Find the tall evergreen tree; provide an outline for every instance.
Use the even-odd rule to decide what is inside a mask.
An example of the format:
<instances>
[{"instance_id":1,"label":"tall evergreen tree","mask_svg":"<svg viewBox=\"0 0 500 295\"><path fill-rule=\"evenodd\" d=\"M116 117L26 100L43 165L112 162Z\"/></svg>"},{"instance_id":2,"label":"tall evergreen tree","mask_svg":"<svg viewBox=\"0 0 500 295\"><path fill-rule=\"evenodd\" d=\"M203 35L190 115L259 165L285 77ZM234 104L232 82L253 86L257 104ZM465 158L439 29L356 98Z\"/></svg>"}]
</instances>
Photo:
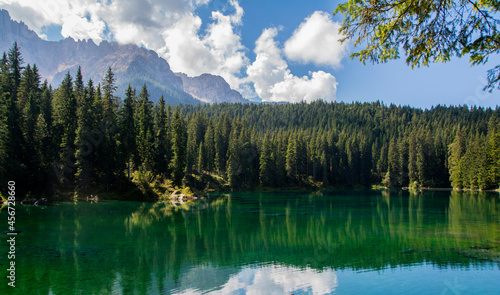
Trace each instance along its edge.
<instances>
[{"instance_id":1,"label":"tall evergreen tree","mask_svg":"<svg viewBox=\"0 0 500 295\"><path fill-rule=\"evenodd\" d=\"M487 150L488 165L488 170L490 174L491 184L494 187L498 187L500 180L500 136L499 119L492 116L488 124L488 137Z\"/></svg>"},{"instance_id":2,"label":"tall evergreen tree","mask_svg":"<svg viewBox=\"0 0 500 295\"><path fill-rule=\"evenodd\" d=\"M389 145L388 154L388 169L390 180L390 185L388 186L401 186L401 182L400 178L401 174L400 169L400 158L397 141L395 138L392 138Z\"/></svg>"},{"instance_id":3,"label":"tall evergreen tree","mask_svg":"<svg viewBox=\"0 0 500 295\"><path fill-rule=\"evenodd\" d=\"M292 182L292 183L296 181L298 176L298 162L297 139L297 134L293 133L289 135L288 144L286 152L286 168L287 176L290 182Z\"/></svg>"},{"instance_id":4,"label":"tall evergreen tree","mask_svg":"<svg viewBox=\"0 0 500 295\"><path fill-rule=\"evenodd\" d=\"M74 178L74 168L76 167L75 154L75 146L77 119L76 113L77 109L77 104L74 95L72 78L68 72L62 82L58 90L55 95L53 108L54 110L54 128L56 141L59 145L59 161L55 168L56 168L57 177L61 183L67 180L71 182Z\"/></svg>"},{"instance_id":5,"label":"tall evergreen tree","mask_svg":"<svg viewBox=\"0 0 500 295\"><path fill-rule=\"evenodd\" d=\"M264 139L262 143L262 147L259 162L260 169L259 176L260 184L263 186L273 186L273 182L274 178L272 161L271 156L271 152L269 140L269 136L266 132Z\"/></svg>"},{"instance_id":6,"label":"tall evergreen tree","mask_svg":"<svg viewBox=\"0 0 500 295\"><path fill-rule=\"evenodd\" d=\"M159 100L156 114L155 127L156 132L155 137L155 169L156 173L165 176L167 176L169 162L167 158L168 148L168 135L167 116L165 106L165 101L163 95L162 95Z\"/></svg>"},{"instance_id":7,"label":"tall evergreen tree","mask_svg":"<svg viewBox=\"0 0 500 295\"><path fill-rule=\"evenodd\" d=\"M449 157L448 162L450 174L450 180L453 188L462 188L464 184L463 181L462 168L460 164L462 160L462 158L465 153L465 141L462 132L461 128L459 127L456 133L453 143L449 147Z\"/></svg>"},{"instance_id":8,"label":"tall evergreen tree","mask_svg":"<svg viewBox=\"0 0 500 295\"><path fill-rule=\"evenodd\" d=\"M409 185L412 186L416 185L418 182L418 178L417 157L417 145L414 132L413 134L412 132L409 137L408 150L408 175Z\"/></svg>"},{"instance_id":9,"label":"tall evergreen tree","mask_svg":"<svg viewBox=\"0 0 500 295\"><path fill-rule=\"evenodd\" d=\"M240 157L240 150L241 148L238 139L240 135L241 129L241 125L239 120L234 120L232 124L231 123L232 129L229 137L228 148L228 159L226 165L227 170L226 173L230 187L237 187L240 183L240 176L242 172L242 165Z\"/></svg>"},{"instance_id":10,"label":"tall evergreen tree","mask_svg":"<svg viewBox=\"0 0 500 295\"><path fill-rule=\"evenodd\" d=\"M172 180L174 185L181 186L186 166L186 132L184 122L182 118L178 107L176 107L174 111L171 130L172 134L172 146L173 156L172 160L170 164L170 168L172 172Z\"/></svg>"},{"instance_id":11,"label":"tall evergreen tree","mask_svg":"<svg viewBox=\"0 0 500 295\"><path fill-rule=\"evenodd\" d=\"M119 130L121 146L122 160L126 161L127 173L128 178L130 181L131 164L133 157L137 150L136 141L136 130L134 114L135 114L135 101L134 92L130 84L129 84L127 88L124 103L122 110Z\"/></svg>"},{"instance_id":12,"label":"tall evergreen tree","mask_svg":"<svg viewBox=\"0 0 500 295\"><path fill-rule=\"evenodd\" d=\"M91 114L94 97L93 96L93 84L92 80L88 80L87 88L84 89L80 67L77 73L75 84L75 97L77 97L78 106L77 113L78 122L77 123L76 140L75 138L77 169L76 175L77 183L77 189L83 192L86 192L90 184L92 173L92 159L88 156L93 152L95 152L95 147L87 138L87 136L92 129L95 128Z\"/></svg>"},{"instance_id":13,"label":"tall evergreen tree","mask_svg":"<svg viewBox=\"0 0 500 295\"><path fill-rule=\"evenodd\" d=\"M147 170L151 170L154 166L154 138L152 110L152 104L149 99L149 94L145 82L139 95L139 106L137 116L137 144L138 152L141 162L142 167Z\"/></svg>"},{"instance_id":14,"label":"tall evergreen tree","mask_svg":"<svg viewBox=\"0 0 500 295\"><path fill-rule=\"evenodd\" d=\"M202 173L203 170L206 164L205 151L203 142L200 142L198 150L197 163L197 169L198 173Z\"/></svg>"},{"instance_id":15,"label":"tall evergreen tree","mask_svg":"<svg viewBox=\"0 0 500 295\"><path fill-rule=\"evenodd\" d=\"M204 154L205 152L204 159L205 157L204 169L208 171L214 171L215 146L214 145L214 134L211 120L207 120L207 127L205 132L203 141L204 145Z\"/></svg>"},{"instance_id":16,"label":"tall evergreen tree","mask_svg":"<svg viewBox=\"0 0 500 295\"><path fill-rule=\"evenodd\" d=\"M114 93L116 91L115 78L111 67L109 67L105 76L102 82L102 113L101 130L103 135L102 150L102 173L108 190L115 178L115 173L119 169L118 158L117 134L118 124L117 118L118 116L118 103Z\"/></svg>"},{"instance_id":17,"label":"tall evergreen tree","mask_svg":"<svg viewBox=\"0 0 500 295\"><path fill-rule=\"evenodd\" d=\"M11 48L8 53L8 65L10 76L9 74L10 86L9 92L14 100L17 98L18 89L21 81L21 73L24 68L22 65L24 61L21 54L20 49L18 45L16 41Z\"/></svg>"}]
</instances>

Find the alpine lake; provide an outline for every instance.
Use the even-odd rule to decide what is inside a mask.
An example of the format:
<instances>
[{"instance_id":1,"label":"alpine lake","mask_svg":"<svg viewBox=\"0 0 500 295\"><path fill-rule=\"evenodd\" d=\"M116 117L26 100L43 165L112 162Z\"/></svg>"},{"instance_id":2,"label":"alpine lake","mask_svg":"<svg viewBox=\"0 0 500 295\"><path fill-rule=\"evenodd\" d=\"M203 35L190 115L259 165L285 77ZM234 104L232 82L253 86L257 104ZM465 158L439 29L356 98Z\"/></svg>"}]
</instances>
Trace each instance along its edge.
<instances>
[{"instance_id":1,"label":"alpine lake","mask_svg":"<svg viewBox=\"0 0 500 295\"><path fill-rule=\"evenodd\" d=\"M53 203L46 206L16 205L16 230L15 287L8 286L7 271L10 265L8 237L5 230L0 248L0 267L2 271L0 294L290 294L500 294L500 198L498 193L484 192L380 190L333 190L316 192L292 191L268 192L232 192L210 199L177 204L166 201L153 203L114 201ZM8 212L0 210L1 230L8 229Z\"/></svg>"}]
</instances>

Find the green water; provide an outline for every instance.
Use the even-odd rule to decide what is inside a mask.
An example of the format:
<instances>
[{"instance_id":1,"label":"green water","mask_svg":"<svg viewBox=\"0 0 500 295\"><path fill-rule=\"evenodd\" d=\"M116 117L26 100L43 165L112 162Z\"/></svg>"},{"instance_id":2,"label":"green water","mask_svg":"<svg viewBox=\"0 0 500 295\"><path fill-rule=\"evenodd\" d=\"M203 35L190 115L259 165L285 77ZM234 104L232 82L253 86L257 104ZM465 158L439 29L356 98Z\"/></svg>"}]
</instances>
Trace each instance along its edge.
<instances>
[{"instance_id":1,"label":"green water","mask_svg":"<svg viewBox=\"0 0 500 295\"><path fill-rule=\"evenodd\" d=\"M173 206L169 202L157 203L123 202L114 201L95 203L59 203L44 207L16 205L16 229L23 231L16 236L16 288L7 286L7 235L3 235L0 262L2 273L0 294L293 294L500 294L500 263L486 257L500 253L500 199L498 193L425 192L421 193L351 190L316 193L292 192L241 192L228 194L215 200ZM7 230L7 211L0 211L1 230Z\"/></svg>"}]
</instances>

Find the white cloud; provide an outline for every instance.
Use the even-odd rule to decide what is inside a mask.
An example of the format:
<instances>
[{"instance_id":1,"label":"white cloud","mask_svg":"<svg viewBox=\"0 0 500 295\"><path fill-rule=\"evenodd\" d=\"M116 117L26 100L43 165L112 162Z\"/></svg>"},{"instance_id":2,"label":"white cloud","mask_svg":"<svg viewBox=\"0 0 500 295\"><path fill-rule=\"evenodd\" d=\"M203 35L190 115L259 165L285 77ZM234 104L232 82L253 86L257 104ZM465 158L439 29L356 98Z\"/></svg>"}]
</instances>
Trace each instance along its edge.
<instances>
[{"instance_id":1,"label":"white cloud","mask_svg":"<svg viewBox=\"0 0 500 295\"><path fill-rule=\"evenodd\" d=\"M242 45L240 36L234 29L242 24L243 10L237 0L228 1L234 10L232 14L226 15L219 11L214 11L205 33L200 31L202 21L194 12L196 7L208 4L211 0L158 0L138 1L134 0L106 1L99 2L88 0L67 1L55 0L0 0L2 8L8 9L14 19L25 21L29 27L43 37L42 26L57 24L62 26L62 37L71 37L78 40L92 39L98 44L103 40L114 40L123 44L134 44L154 50L167 59L174 71L181 71L193 76L209 73L222 76L237 91L244 81L240 78L242 70L250 63L245 54L246 48Z\"/></svg>"},{"instance_id":2,"label":"white cloud","mask_svg":"<svg viewBox=\"0 0 500 295\"><path fill-rule=\"evenodd\" d=\"M204 73L209 73L222 76L232 88L242 91L240 87L244 81L240 77L241 71L250 63L245 53L246 48L242 45L240 36L235 31L235 27L242 24L243 10L236 0L228 1L233 7L235 11L233 15L225 15L218 11L212 12L212 17L213 23L208 25L205 36L201 36L199 31L202 23L201 19L192 13L186 14L173 26L164 30L163 35L165 41L165 45L160 51L166 57L174 71L180 71L192 76L200 75Z\"/></svg>"},{"instance_id":3,"label":"white cloud","mask_svg":"<svg viewBox=\"0 0 500 295\"><path fill-rule=\"evenodd\" d=\"M255 46L256 59L254 63L247 68L248 80L254 83L254 87L257 95L265 101L279 101L298 102L303 101L310 102L317 99L322 99L326 101L331 101L335 100L337 84L335 77L329 73L321 71L309 73L311 77L300 77L294 76L288 68L286 61L282 58L281 51L275 38L278 32L276 28L265 29L257 41Z\"/></svg>"},{"instance_id":4,"label":"white cloud","mask_svg":"<svg viewBox=\"0 0 500 295\"><path fill-rule=\"evenodd\" d=\"M61 33L63 37L71 37L78 40L85 39L92 39L97 43L101 42L105 38L104 31L106 25L99 15L99 13L102 9L102 4L94 1L86 0L75 1L47 0L43 1L33 0L0 0L0 4L2 8L8 10L12 18L16 20L22 20L33 30L43 38L42 30L43 26L56 24L62 26Z\"/></svg>"},{"instance_id":5,"label":"white cloud","mask_svg":"<svg viewBox=\"0 0 500 295\"><path fill-rule=\"evenodd\" d=\"M326 101L334 101L336 92L337 84L335 77L330 74L323 71L319 71L310 73L311 78L305 76L300 78L292 75L288 73L283 81L276 84L272 87L271 92L273 95L273 100L278 101L283 101L298 102L302 101L311 102L318 99L322 99Z\"/></svg>"},{"instance_id":6,"label":"white cloud","mask_svg":"<svg viewBox=\"0 0 500 295\"><path fill-rule=\"evenodd\" d=\"M231 12L213 11L205 30L202 30L202 20L196 13L196 7L208 4L211 0L150 0L146 1L126 0L101 1L87 0L74 0L70 1L58 0L0 0L1 7L8 10L14 19L23 21L43 38L42 27L52 25L60 25L62 36L77 39L93 39L97 44L104 40L113 40L123 44L134 44L154 50L168 61L173 71L182 72L192 76L208 73L222 76L232 88L241 92L244 97L251 98L258 96L265 101L311 101L319 98L329 101L335 100L337 83L334 76L322 71L312 72L307 76L299 77L292 75L284 56L293 61L309 62L337 67L346 52L346 45L338 45L338 24L332 21L326 12L315 12L304 21L285 44L283 51L275 40L278 30L274 28L264 30L255 47L256 59L252 64L246 55L247 51L237 30L243 23L244 10L236 0L229 0Z\"/></svg>"},{"instance_id":7,"label":"white cloud","mask_svg":"<svg viewBox=\"0 0 500 295\"><path fill-rule=\"evenodd\" d=\"M63 18L63 22L61 31L61 35L65 37L71 37L77 40L92 39L98 42L102 41L104 36L103 32L106 26L102 20L96 19L96 17L92 16L88 19L85 17L81 17L75 14L71 14Z\"/></svg>"},{"instance_id":8,"label":"white cloud","mask_svg":"<svg viewBox=\"0 0 500 295\"><path fill-rule=\"evenodd\" d=\"M313 63L319 65L325 65L333 67L339 67L342 59L348 52L348 42L341 43L337 41L343 37L339 32L341 24L333 21L329 13L320 11L316 11L303 22L295 31L290 39L285 42L284 51L286 55L290 60L306 63Z\"/></svg>"},{"instance_id":9,"label":"white cloud","mask_svg":"<svg viewBox=\"0 0 500 295\"><path fill-rule=\"evenodd\" d=\"M115 41L124 44L130 43L143 46L156 51L165 45L165 40L160 38L162 30L173 26L187 14L191 13L193 7L196 3L183 0L171 0L167 1L157 0L142 1L130 0L122 0L118 1L114 1L103 7L99 14L101 18L105 20L109 28L113 35Z\"/></svg>"},{"instance_id":10,"label":"white cloud","mask_svg":"<svg viewBox=\"0 0 500 295\"><path fill-rule=\"evenodd\" d=\"M192 268L188 274L180 278L180 287L175 294L253 294L257 295L262 294L301 294L305 292L313 294L333 294L338 286L338 279L335 271L331 269L327 269L320 271L308 267L302 268L274 264L276 265L254 266L248 266L243 268L238 272L230 276L224 284L219 286L214 285L202 286L207 289L200 288L200 283L195 279L206 277L207 273L211 273L215 270L210 266L198 267Z\"/></svg>"}]
</instances>

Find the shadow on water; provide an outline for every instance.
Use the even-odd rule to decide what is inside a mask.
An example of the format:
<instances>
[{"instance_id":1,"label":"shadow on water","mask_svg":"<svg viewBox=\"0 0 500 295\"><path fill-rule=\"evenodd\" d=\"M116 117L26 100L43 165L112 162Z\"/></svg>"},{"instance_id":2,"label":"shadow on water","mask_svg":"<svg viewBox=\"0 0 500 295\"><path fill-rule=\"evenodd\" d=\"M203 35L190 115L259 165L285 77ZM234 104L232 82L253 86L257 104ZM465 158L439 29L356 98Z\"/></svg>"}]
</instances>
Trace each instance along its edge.
<instances>
[{"instance_id":1,"label":"shadow on water","mask_svg":"<svg viewBox=\"0 0 500 295\"><path fill-rule=\"evenodd\" d=\"M197 291L237 292L237 281L260 277L268 279L263 286L284 286L283 279L293 279L304 290L319 294L331 292L338 284L335 272L361 273L421 265L428 265L441 270L498 267L497 261L500 248L500 232L498 195L493 193L341 190L309 193L299 192L241 192L228 194L216 199L177 204L166 201L154 203L123 202L81 203L61 203L45 208L18 207L17 226L23 232L18 236L16 252L17 280L14 294L163 294L178 291ZM328 286L310 285L314 280L330 282ZM5 257L0 257L0 267L5 268L9 262ZM6 294L6 279L0 287L0 294ZM295 290L283 288L276 292ZM2 254L8 248L2 245ZM3 211L0 218L7 218Z\"/></svg>"}]
</instances>

